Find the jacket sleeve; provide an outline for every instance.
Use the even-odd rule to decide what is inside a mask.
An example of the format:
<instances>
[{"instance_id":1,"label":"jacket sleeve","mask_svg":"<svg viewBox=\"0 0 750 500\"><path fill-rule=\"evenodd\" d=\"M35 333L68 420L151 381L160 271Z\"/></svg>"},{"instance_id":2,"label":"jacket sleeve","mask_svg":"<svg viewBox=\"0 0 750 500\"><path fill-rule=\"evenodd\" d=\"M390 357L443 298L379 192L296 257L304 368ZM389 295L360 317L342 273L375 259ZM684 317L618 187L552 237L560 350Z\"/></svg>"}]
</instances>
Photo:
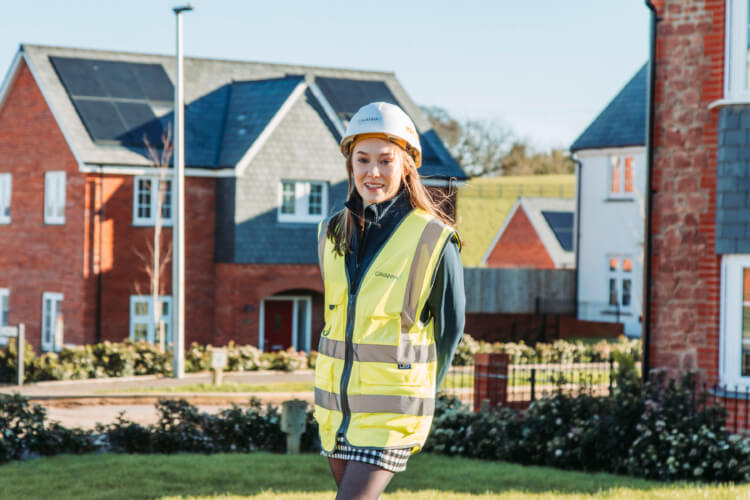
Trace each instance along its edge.
<instances>
[{"instance_id":1,"label":"jacket sleeve","mask_svg":"<svg viewBox=\"0 0 750 500\"><path fill-rule=\"evenodd\" d=\"M465 323L465 296L463 276L463 267L460 257L458 245L451 239L446 245L441 261L438 267L432 289L427 302L427 308L434 319L434 332L437 351L437 380L436 389L439 388L451 364L456 349L462 337Z\"/></svg>"}]
</instances>

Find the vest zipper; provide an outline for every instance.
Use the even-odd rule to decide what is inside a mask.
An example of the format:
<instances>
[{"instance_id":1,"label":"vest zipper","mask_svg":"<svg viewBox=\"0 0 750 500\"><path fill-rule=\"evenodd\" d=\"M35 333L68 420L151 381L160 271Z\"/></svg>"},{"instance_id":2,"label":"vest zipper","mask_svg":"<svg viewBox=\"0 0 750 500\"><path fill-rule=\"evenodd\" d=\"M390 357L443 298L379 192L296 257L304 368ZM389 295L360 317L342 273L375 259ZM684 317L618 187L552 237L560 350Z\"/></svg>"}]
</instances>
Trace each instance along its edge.
<instances>
[{"instance_id":1,"label":"vest zipper","mask_svg":"<svg viewBox=\"0 0 750 500\"><path fill-rule=\"evenodd\" d=\"M346 436L351 414L349 406L347 388L351 374L351 370L353 363L353 332L356 309L356 300L358 296L358 292L370 268L377 260L380 254L390 241L404 222L411 214L413 210L410 210L397 225L362 273L360 273L360 278L357 284L356 290L352 291L348 266L345 265L345 273L347 280L348 301L347 308L347 316L345 336L345 357L340 386L340 393L343 417L339 428L337 434L342 436L347 443Z\"/></svg>"}]
</instances>

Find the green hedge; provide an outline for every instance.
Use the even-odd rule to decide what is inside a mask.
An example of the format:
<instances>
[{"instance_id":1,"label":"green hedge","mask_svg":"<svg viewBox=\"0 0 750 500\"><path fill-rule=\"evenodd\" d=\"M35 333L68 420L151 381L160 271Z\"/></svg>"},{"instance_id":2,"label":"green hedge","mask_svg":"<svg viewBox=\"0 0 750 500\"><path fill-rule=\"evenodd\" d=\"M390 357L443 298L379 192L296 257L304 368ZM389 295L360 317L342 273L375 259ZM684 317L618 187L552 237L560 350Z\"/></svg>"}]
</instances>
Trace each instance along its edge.
<instances>
[{"instance_id":1,"label":"green hedge","mask_svg":"<svg viewBox=\"0 0 750 500\"><path fill-rule=\"evenodd\" d=\"M126 341L119 343L105 341L99 344L64 348L58 353L51 352L37 355L27 342L25 354L25 382L162 374L167 376L172 374L173 359L171 351L161 353L156 346L143 342ZM640 360L640 341L629 341L623 337L615 343L600 342L592 346L559 340L550 344L538 343L534 348L523 343L488 343L475 340L465 333L454 357L453 365L472 365L475 352L505 352L509 354L513 363L536 362L583 362L607 360L613 352L627 353L632 359ZM231 342L227 346L227 366L225 371L234 372L262 370L275 370L292 371L305 368L314 368L317 352L310 353L287 351L265 353L250 345L237 345ZM211 346L194 343L185 352L185 366L188 373L205 371L210 368ZM0 382L15 382L17 355L15 340L11 339L7 347L0 349Z\"/></svg>"},{"instance_id":2,"label":"green hedge","mask_svg":"<svg viewBox=\"0 0 750 500\"><path fill-rule=\"evenodd\" d=\"M25 382L131 376L136 375L171 375L173 366L172 351L160 352L156 346L143 342L126 341L119 343L105 341L98 344L63 348L59 353L50 352L37 355L27 342L24 356ZM281 351L270 353L263 353L253 346L239 346L231 342L227 346L227 371L239 372L261 370L277 370L292 371L308 367L308 356L303 352ZM190 373L204 371L210 369L211 347L194 343L185 352L185 370ZM17 350L15 340L11 339L8 346L0 350L0 382L16 382Z\"/></svg>"},{"instance_id":3,"label":"green hedge","mask_svg":"<svg viewBox=\"0 0 750 500\"><path fill-rule=\"evenodd\" d=\"M607 361L616 353L624 354L635 361L640 361L642 348L640 339L629 340L624 336L619 337L614 343L602 340L593 345L585 344L579 340L573 342L562 339L549 343L536 343L533 347L522 342L493 343L477 340L465 333L455 353L453 364L461 366L472 365L476 353L494 352L499 353L508 353L511 363L519 364L524 363L562 363Z\"/></svg>"}]
</instances>

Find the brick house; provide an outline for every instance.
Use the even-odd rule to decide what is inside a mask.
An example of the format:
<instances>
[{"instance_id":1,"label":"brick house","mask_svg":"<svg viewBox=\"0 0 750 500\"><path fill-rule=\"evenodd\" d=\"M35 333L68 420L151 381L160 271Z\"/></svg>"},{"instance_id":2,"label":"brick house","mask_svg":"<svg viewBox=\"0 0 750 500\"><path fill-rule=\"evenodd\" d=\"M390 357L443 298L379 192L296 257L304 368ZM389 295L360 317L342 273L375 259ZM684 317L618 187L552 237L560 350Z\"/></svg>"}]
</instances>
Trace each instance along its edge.
<instances>
[{"instance_id":1,"label":"brick house","mask_svg":"<svg viewBox=\"0 0 750 500\"><path fill-rule=\"evenodd\" d=\"M575 267L575 259L573 251L573 226L575 206L575 200L571 198L557 198L547 197L541 198L519 197L500 229L495 236L482 260L482 266L503 268L514 267L545 269L571 269Z\"/></svg>"},{"instance_id":2,"label":"brick house","mask_svg":"<svg viewBox=\"0 0 750 500\"><path fill-rule=\"evenodd\" d=\"M171 237L171 167L156 168L144 148L144 137L156 146L172 120L174 57L166 56L21 45L0 89L0 272L0 323L25 323L28 340L39 350L59 350L63 344L82 344L129 338L154 341L162 328L168 340L171 333L171 266L160 275L164 288L157 305L152 303L148 274L149 246L154 236L157 193L163 192L161 259L166 262ZM346 195L345 168L337 145L349 117L364 103L379 100L400 104L413 118L420 131L424 152L423 180L431 189L447 191L452 181L467 178L392 73L191 58L185 58L186 139L186 341L222 345L231 340L269 350L290 347L305 351L316 345L322 324L322 284L316 258L316 222L341 207Z\"/></svg>"},{"instance_id":3,"label":"brick house","mask_svg":"<svg viewBox=\"0 0 750 500\"><path fill-rule=\"evenodd\" d=\"M726 401L732 417L747 426L746 404L736 404L750 384L750 79L748 75L748 0L665 0L655 3L659 19L655 39L652 147L650 230L647 235L651 240L648 305L648 332L645 338L650 368L664 367L675 373L698 369L709 385L717 383L727 388L718 392Z\"/></svg>"}]
</instances>

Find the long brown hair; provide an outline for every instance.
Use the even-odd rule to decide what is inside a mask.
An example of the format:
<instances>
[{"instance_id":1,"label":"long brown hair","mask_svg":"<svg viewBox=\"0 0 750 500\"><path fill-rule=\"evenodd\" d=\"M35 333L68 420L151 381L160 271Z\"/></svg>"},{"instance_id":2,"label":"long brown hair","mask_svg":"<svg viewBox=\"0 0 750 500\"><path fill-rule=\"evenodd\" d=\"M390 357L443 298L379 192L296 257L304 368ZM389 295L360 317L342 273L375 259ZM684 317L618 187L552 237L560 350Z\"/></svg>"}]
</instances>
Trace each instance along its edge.
<instances>
[{"instance_id":1,"label":"long brown hair","mask_svg":"<svg viewBox=\"0 0 750 500\"><path fill-rule=\"evenodd\" d=\"M437 194L437 191L431 192L421 183L413 157L396 144L394 148L402 163L402 171L401 188L408 192L410 203L412 207L421 209L440 220L450 227L455 227L452 219L441 207L450 197L446 194ZM338 212L330 219L326 228L328 238L331 238L334 244L334 251L342 256L351 252L353 238L356 237L356 230L362 228L364 224L364 213L355 213L346 206L342 211ZM359 196L354 181L352 161L353 154L350 154L346 161L346 167L348 178L348 200ZM438 197L444 198L437 201Z\"/></svg>"}]
</instances>

